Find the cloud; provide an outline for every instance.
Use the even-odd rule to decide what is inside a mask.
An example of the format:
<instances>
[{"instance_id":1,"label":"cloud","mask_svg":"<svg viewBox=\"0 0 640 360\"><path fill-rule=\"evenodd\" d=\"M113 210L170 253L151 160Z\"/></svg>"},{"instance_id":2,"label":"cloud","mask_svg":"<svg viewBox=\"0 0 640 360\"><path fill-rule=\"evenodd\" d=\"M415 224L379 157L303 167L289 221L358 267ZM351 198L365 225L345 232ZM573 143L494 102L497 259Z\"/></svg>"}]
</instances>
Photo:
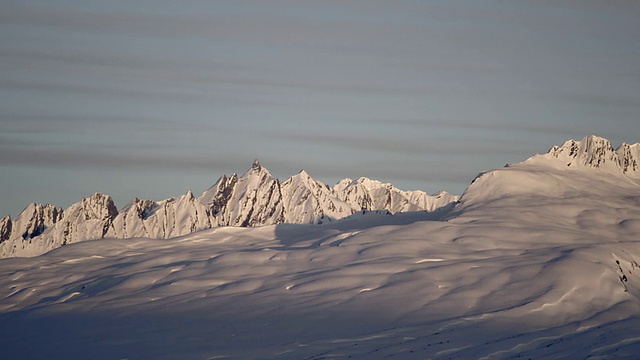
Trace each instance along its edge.
<instances>
[{"instance_id":1,"label":"cloud","mask_svg":"<svg viewBox=\"0 0 640 360\"><path fill-rule=\"evenodd\" d=\"M166 100L184 102L188 102L218 99L222 97L210 93L177 91L173 89L157 90L147 87L139 89L124 86L112 87L94 84L90 85L44 82L39 81L13 80L0 79L0 88L4 88L11 91L20 90L30 91L61 92L70 93L83 96L87 95L116 97L128 99L132 97L156 101L161 100ZM224 100L231 101L242 102L242 100L237 98L225 98Z\"/></svg>"},{"instance_id":2,"label":"cloud","mask_svg":"<svg viewBox=\"0 0 640 360\"><path fill-rule=\"evenodd\" d=\"M437 140L427 137L399 137L391 135L384 135L377 133L364 133L356 135L346 135L295 133L273 133L268 136L277 139L305 144L314 143L329 149L340 147L345 150L354 151L407 154L421 154L425 156L480 155L495 155L504 154L507 149L515 144L515 142L498 140L494 142L483 142L460 138L450 138Z\"/></svg>"},{"instance_id":3,"label":"cloud","mask_svg":"<svg viewBox=\"0 0 640 360\"><path fill-rule=\"evenodd\" d=\"M363 40L389 32L392 28L357 20L358 9L350 10L356 17L320 19L314 16L294 15L296 6L265 8L259 6L247 7L241 12L228 13L206 8L197 13L184 11L170 13L148 12L108 12L88 11L69 6L56 7L48 6L5 6L0 14L0 22L7 24L48 27L78 31L82 31L119 33L149 37L188 37L215 38L221 40L248 41L285 45L298 44L321 45L347 48L359 45L354 39Z\"/></svg>"},{"instance_id":4,"label":"cloud","mask_svg":"<svg viewBox=\"0 0 640 360\"><path fill-rule=\"evenodd\" d=\"M3 134L64 134L79 133L83 129L89 127L103 130L111 128L118 130L123 127L134 128L144 128L148 130L156 129L160 127L166 129L172 129L177 130L183 126L169 119L97 114L87 114L83 115L70 113L66 114L42 114L28 113L30 114L4 112L0 111L0 123L3 129ZM0 136L0 137L5 144L8 138Z\"/></svg>"},{"instance_id":5,"label":"cloud","mask_svg":"<svg viewBox=\"0 0 640 360\"><path fill-rule=\"evenodd\" d=\"M204 89L191 86L165 86L159 87L152 84L145 84L141 86L116 83L112 85L96 82L84 84L72 83L62 80L53 81L15 80L0 79L0 89L12 92L22 91L31 92L41 92L45 94L58 94L62 93L73 95L75 100L88 96L100 98L101 102L106 102L105 98L117 100L130 100L167 103L191 105L211 104L217 102L226 106L233 105L251 106L258 105L265 108L292 105L290 101L279 98L262 98L258 96L251 96L246 94L237 94L218 87Z\"/></svg>"},{"instance_id":6,"label":"cloud","mask_svg":"<svg viewBox=\"0 0 640 360\"><path fill-rule=\"evenodd\" d=\"M25 147L18 147L14 145L10 146L0 145L0 166L43 167L47 168L90 169L147 170L205 172L209 173L211 168L228 168L237 165L239 158L229 155L206 154L196 155L182 155L147 153L140 151L98 151L83 147L79 149L60 149L53 147L43 147L36 149Z\"/></svg>"},{"instance_id":7,"label":"cloud","mask_svg":"<svg viewBox=\"0 0 640 360\"><path fill-rule=\"evenodd\" d=\"M536 97L546 102L569 103L580 105L586 105L611 109L615 110L624 109L629 109L635 111L640 115L640 95L632 93L610 93L602 91L588 93L583 91L562 92L558 91L548 93L537 93ZM640 85L640 73L637 83Z\"/></svg>"},{"instance_id":8,"label":"cloud","mask_svg":"<svg viewBox=\"0 0 640 360\"><path fill-rule=\"evenodd\" d=\"M546 6L570 9L589 9L601 11L602 10L625 11L640 11L640 3L635 0L609 0L605 1L597 0L564 0L560 1L554 0L544 0L540 2Z\"/></svg>"},{"instance_id":9,"label":"cloud","mask_svg":"<svg viewBox=\"0 0 640 360\"><path fill-rule=\"evenodd\" d=\"M0 22L7 24L63 28L77 30L101 32L106 31L136 33L160 36L165 36L182 29L195 28L194 19L181 19L176 16L145 15L130 13L105 13L86 11L67 6L61 7L33 6L5 6L0 14Z\"/></svg>"},{"instance_id":10,"label":"cloud","mask_svg":"<svg viewBox=\"0 0 640 360\"><path fill-rule=\"evenodd\" d=\"M399 126L420 129L444 128L457 129L461 131L486 130L498 132L515 131L526 133L552 134L555 135L559 134L570 135L575 133L575 128L564 124L556 119L551 119L533 124L531 123L514 121L503 121L499 122L495 121L477 120L479 121L465 120L435 119L424 118L422 119L382 119L360 120L361 123L374 123L391 127Z\"/></svg>"}]
</instances>

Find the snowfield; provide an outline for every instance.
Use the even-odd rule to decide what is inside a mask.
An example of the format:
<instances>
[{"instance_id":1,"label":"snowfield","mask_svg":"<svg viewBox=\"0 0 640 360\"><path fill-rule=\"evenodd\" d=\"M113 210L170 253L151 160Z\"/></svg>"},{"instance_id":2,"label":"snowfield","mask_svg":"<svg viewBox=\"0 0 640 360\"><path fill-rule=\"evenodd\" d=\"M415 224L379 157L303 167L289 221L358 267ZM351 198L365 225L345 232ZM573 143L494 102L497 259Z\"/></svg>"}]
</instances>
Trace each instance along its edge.
<instances>
[{"instance_id":1,"label":"snowfield","mask_svg":"<svg viewBox=\"0 0 640 360\"><path fill-rule=\"evenodd\" d=\"M339 358L366 359L542 359L638 359L640 350L640 182L634 173L604 166L571 165L557 147L556 154L539 155L521 163L484 173L473 182L455 206L441 210L398 213L367 211L324 224L280 224L248 228L216 227L171 239L128 238L86 241L64 246L39 257L0 259L0 352L6 359L316 359Z\"/></svg>"}]
</instances>

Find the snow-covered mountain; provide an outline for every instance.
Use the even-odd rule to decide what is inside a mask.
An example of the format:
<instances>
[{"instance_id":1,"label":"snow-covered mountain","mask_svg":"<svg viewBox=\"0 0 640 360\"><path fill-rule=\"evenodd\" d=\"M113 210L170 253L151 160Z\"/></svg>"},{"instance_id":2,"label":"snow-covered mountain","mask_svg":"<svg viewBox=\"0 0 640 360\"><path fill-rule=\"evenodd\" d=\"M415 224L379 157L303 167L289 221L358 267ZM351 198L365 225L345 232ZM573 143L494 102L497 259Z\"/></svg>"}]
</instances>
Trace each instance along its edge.
<instances>
[{"instance_id":1,"label":"snow-covered mountain","mask_svg":"<svg viewBox=\"0 0 640 360\"><path fill-rule=\"evenodd\" d=\"M284 201L284 215L286 223L313 223L320 224L326 221L330 221L342 218L348 216L361 209L354 205L355 203L346 202L339 198L339 194L327 185L319 181L312 178L305 170L290 178L282 184L282 190Z\"/></svg>"},{"instance_id":2,"label":"snow-covered mountain","mask_svg":"<svg viewBox=\"0 0 640 360\"><path fill-rule=\"evenodd\" d=\"M197 231L220 226L248 227L286 223L305 224L319 224L340 219L361 211L384 210L392 213L412 211L433 211L456 201L459 197L442 192L432 196L422 191L402 191L388 184L366 178L342 180L333 188L313 178L303 170L282 183L272 176L269 171L256 160L248 171L239 177L235 174L221 177L214 185L197 198L190 192L184 195L160 201L145 200L136 198L118 211L111 197L97 193L64 210L48 205L30 204L13 222L9 216L0 220L0 257L19 256L34 256L70 243L103 238L125 238L142 237L164 239L185 235Z\"/></svg>"},{"instance_id":3,"label":"snow-covered mountain","mask_svg":"<svg viewBox=\"0 0 640 360\"><path fill-rule=\"evenodd\" d=\"M119 211L109 227L109 231L102 237L128 238L135 237L144 237L162 239L188 234L192 232L211 228L211 219L209 209L199 202L190 190L184 195L160 201L142 200L136 198Z\"/></svg>"},{"instance_id":4,"label":"snow-covered mountain","mask_svg":"<svg viewBox=\"0 0 640 360\"><path fill-rule=\"evenodd\" d=\"M547 154L535 156L527 161L531 163L543 162L551 164L550 160L557 160L557 164L571 168L596 168L609 171L615 173L622 173L630 177L640 177L640 142L632 145L624 143L620 145L617 149L614 149L610 141L604 138L592 135L586 137L579 141L573 140L568 140L561 146L553 146Z\"/></svg>"},{"instance_id":5,"label":"snow-covered mountain","mask_svg":"<svg viewBox=\"0 0 640 360\"><path fill-rule=\"evenodd\" d=\"M232 209L231 199L283 199L274 206L260 206L256 211L275 222L282 215L285 220L293 213L311 224L324 219L323 225L287 224L253 227L215 227L166 241L145 238L105 239L68 245L39 257L0 260L0 334L3 356L10 358L49 358L84 359L88 353L103 359L130 358L322 359L327 358L384 359L638 359L640 343L640 182L630 167L617 167L610 146L593 136L518 163L482 173L473 182L450 210L439 212L408 212L390 216L369 211L337 221L327 221L348 206L355 208L377 204L401 204L389 188L363 180L342 182L332 189L302 173L276 186L271 194L255 184L275 184L271 176L257 164L243 176L224 177L198 201L188 194L179 201L200 205L213 216L228 212L228 219L251 220L250 207ZM113 218L108 199L98 196L78 211L85 229L104 230L90 221ZM132 217L151 219L159 204L136 201L128 207ZM626 159L630 165L637 157L632 152Z\"/></svg>"},{"instance_id":6,"label":"snow-covered mountain","mask_svg":"<svg viewBox=\"0 0 640 360\"><path fill-rule=\"evenodd\" d=\"M63 210L55 207L49 204L43 205L32 203L26 207L13 222L9 216L3 218L0 222L0 242L19 239L26 240L40 235L48 228L52 226L62 218Z\"/></svg>"},{"instance_id":7,"label":"snow-covered mountain","mask_svg":"<svg viewBox=\"0 0 640 360\"><path fill-rule=\"evenodd\" d=\"M553 146L546 154L537 154L522 162L508 165L503 168L485 172L478 175L462 195L451 216L464 212L468 214L471 209L483 203L485 199L496 199L501 202L512 201L518 202L533 201L533 197L527 200L519 199L521 195L528 196L535 192L539 198L555 197L561 200L584 191L606 197L608 193L600 191L608 184L628 185L632 188L640 186L640 172L635 165L640 157L640 142L632 145L623 144L616 150L607 139L596 136L588 136L580 140L568 140L561 146ZM567 206L559 202L558 207ZM556 215L562 217L563 213Z\"/></svg>"},{"instance_id":8,"label":"snow-covered mountain","mask_svg":"<svg viewBox=\"0 0 640 360\"><path fill-rule=\"evenodd\" d=\"M361 211L383 210L392 213L419 211L431 212L457 202L459 197L443 191L432 196L420 190L408 191L397 189L393 185L365 178L340 180L333 188L313 178L308 173L302 171L283 182L273 177L269 171L256 160L249 170L242 175L223 176L197 199L190 191L184 195L160 201L145 200L136 198L118 211L110 196L97 193L74 204L66 210L50 205L31 204L13 220L8 216L0 220L0 257L21 256L34 256L70 243L108 237L122 238L143 237L166 239L217 226L257 226L287 223L304 224L320 224L343 218ZM533 156L523 163L544 168L550 167L574 171L596 168L601 176L621 176L631 180L640 178L640 144L622 144L616 150L607 139L595 136L589 136L578 141L569 139L561 146L553 146L546 154ZM521 189L535 188L538 184L518 184ZM483 196L488 196L492 189L482 189Z\"/></svg>"},{"instance_id":9,"label":"snow-covered mountain","mask_svg":"<svg viewBox=\"0 0 640 360\"><path fill-rule=\"evenodd\" d=\"M217 226L239 226L244 227L284 223L283 208L283 202L280 181L272 176L269 171L256 160L248 171L239 177L235 174L228 178L224 176L211 188L200 197L200 202L210 207L213 211Z\"/></svg>"},{"instance_id":10,"label":"snow-covered mountain","mask_svg":"<svg viewBox=\"0 0 640 360\"><path fill-rule=\"evenodd\" d=\"M346 179L342 180L334 186L334 190L340 199L349 204L355 204L358 210L367 209L387 210L392 213L424 210L429 211L433 211L453 202L457 201L458 197L442 191L434 195L428 195L426 192L418 190L410 191L404 191L396 188L390 184L362 177L356 180Z\"/></svg>"}]
</instances>

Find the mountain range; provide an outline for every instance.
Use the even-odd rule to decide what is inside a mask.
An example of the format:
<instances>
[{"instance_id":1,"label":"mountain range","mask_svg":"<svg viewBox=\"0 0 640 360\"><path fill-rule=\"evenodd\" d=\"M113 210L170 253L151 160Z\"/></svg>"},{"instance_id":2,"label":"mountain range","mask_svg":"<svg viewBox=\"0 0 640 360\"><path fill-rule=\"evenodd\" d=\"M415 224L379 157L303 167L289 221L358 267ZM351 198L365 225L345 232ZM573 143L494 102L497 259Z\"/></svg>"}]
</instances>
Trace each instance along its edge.
<instances>
[{"instance_id":1,"label":"mountain range","mask_svg":"<svg viewBox=\"0 0 640 360\"><path fill-rule=\"evenodd\" d=\"M330 188L302 173L280 183L256 162L244 176L224 176L198 199L191 194L159 202L136 200L118 211L108 196L92 196L63 211L52 206L28 206L30 216L4 222L29 238L18 243L47 244L48 239L67 236L68 244L40 256L0 259L0 335L4 357L20 359L84 359L89 354L100 359L146 358L163 359L321 359L334 358L373 359L637 359L640 351L640 184L638 145L622 145L615 150L606 139L590 136L578 141L570 140L528 160L480 173L456 201L434 212L438 205L413 202L407 193L367 179L345 180ZM100 240L71 242L92 233ZM361 209L387 208L379 211L355 211Z\"/></svg>"},{"instance_id":2,"label":"mountain range","mask_svg":"<svg viewBox=\"0 0 640 360\"><path fill-rule=\"evenodd\" d=\"M269 171L256 160L243 175L223 176L198 198L190 191L184 195L159 201L135 198L119 210L110 196L96 193L64 209L48 204L30 203L14 220L9 216L0 219L0 258L19 256L35 256L70 243L105 238L128 238L139 237L167 239L214 227L227 226L248 227L288 223L299 224L320 224L341 219L362 211L386 211L391 214L414 211L433 211L454 205L460 197L443 191L432 196L421 190L403 191L390 184L362 177L355 180L345 178L332 187L312 177L304 170L282 182L271 175ZM527 159L524 163L572 169L595 168L630 178L640 178L640 144L622 144L616 150L607 139L592 135L579 140L569 140L560 146L553 146L546 154L539 154Z\"/></svg>"},{"instance_id":3,"label":"mountain range","mask_svg":"<svg viewBox=\"0 0 640 360\"><path fill-rule=\"evenodd\" d=\"M421 190L403 191L390 184L362 177L356 180L346 179L340 181L333 188L313 178L304 170L282 182L271 175L269 171L256 160L248 171L241 175L223 176L197 199L190 190L184 195L159 201L135 198L118 211L111 196L96 193L64 209L48 204L31 203L13 220L8 216L0 219L0 258L18 256L35 256L68 244L104 238L129 238L138 237L167 239L214 227L225 226L248 227L286 223L305 224L320 224L340 219L362 211L386 211L391 214L410 211L432 211L456 202L459 197L443 191L432 196Z\"/></svg>"}]
</instances>

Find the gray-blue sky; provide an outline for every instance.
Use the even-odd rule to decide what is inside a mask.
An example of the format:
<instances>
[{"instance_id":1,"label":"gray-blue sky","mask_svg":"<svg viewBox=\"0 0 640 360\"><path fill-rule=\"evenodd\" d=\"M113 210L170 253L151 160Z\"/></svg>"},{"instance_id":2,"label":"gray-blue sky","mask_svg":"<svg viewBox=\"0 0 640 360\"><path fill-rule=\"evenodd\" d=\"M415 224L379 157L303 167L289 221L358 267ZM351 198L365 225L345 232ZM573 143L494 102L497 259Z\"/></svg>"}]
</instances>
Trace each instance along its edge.
<instances>
[{"instance_id":1,"label":"gray-blue sky","mask_svg":"<svg viewBox=\"0 0 640 360\"><path fill-rule=\"evenodd\" d=\"M313 176L331 185L343 177L366 176L393 183L400 188L461 193L478 172L523 160L567 139L596 134L609 138L614 144L640 142L640 3L636 1L311 1L46 1L3 1L0 10L0 215L16 215L28 202L48 202L65 207L97 190L114 196L119 207L135 196L156 199L207 189L220 175L246 171L256 157L281 180L305 168Z\"/></svg>"}]
</instances>

